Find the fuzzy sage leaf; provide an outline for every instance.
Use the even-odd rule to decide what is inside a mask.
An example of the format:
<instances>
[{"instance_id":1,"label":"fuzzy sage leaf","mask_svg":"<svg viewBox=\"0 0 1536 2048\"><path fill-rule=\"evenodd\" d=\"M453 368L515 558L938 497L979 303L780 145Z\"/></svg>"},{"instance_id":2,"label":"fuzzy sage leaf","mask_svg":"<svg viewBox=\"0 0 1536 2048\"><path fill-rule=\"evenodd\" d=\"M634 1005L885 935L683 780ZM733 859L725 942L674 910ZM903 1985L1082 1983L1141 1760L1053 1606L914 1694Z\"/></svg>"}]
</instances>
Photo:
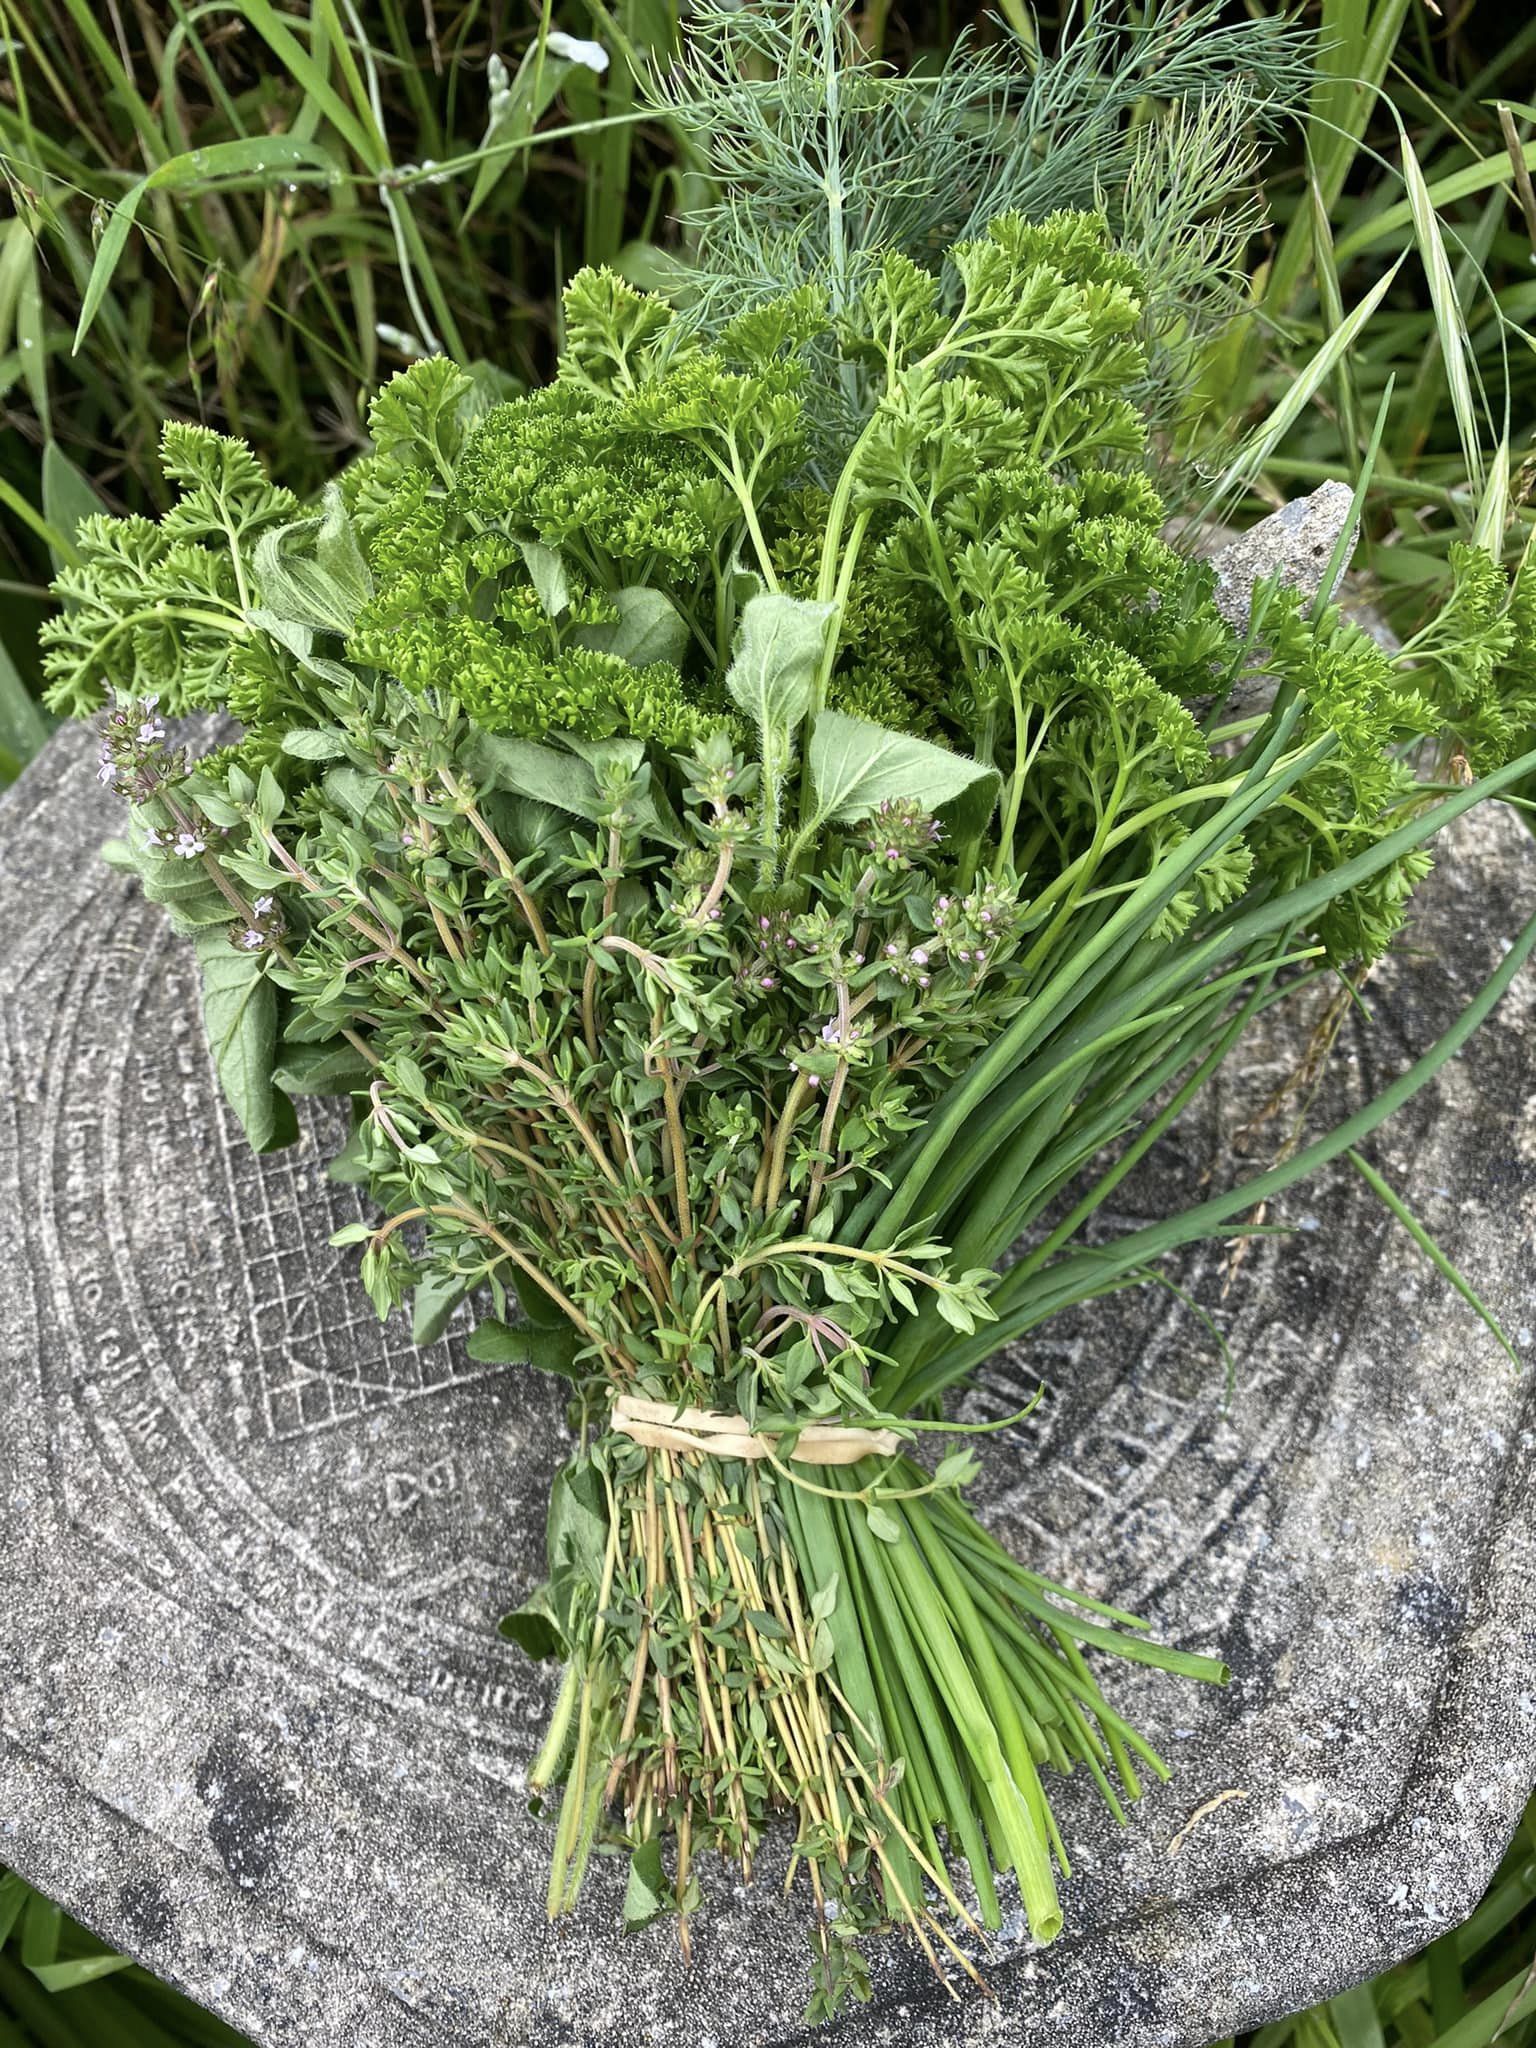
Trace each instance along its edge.
<instances>
[{"instance_id":1,"label":"fuzzy sage leaf","mask_svg":"<svg viewBox=\"0 0 1536 2048\"><path fill-rule=\"evenodd\" d=\"M777 592L753 596L744 607L725 685L732 700L752 719L758 733L765 801L765 829L770 845L777 845L783 784L793 758L795 733L811 709L816 675L822 660L828 626L838 609L832 604L800 599Z\"/></svg>"},{"instance_id":2,"label":"fuzzy sage leaf","mask_svg":"<svg viewBox=\"0 0 1536 2048\"><path fill-rule=\"evenodd\" d=\"M202 975L203 1020L220 1087L255 1150L262 1152L287 1141L292 1131L292 1113L273 1085L278 1014L276 992L265 974L263 957L237 951L230 943L228 925L200 930L193 941Z\"/></svg>"},{"instance_id":3,"label":"fuzzy sage leaf","mask_svg":"<svg viewBox=\"0 0 1536 2048\"><path fill-rule=\"evenodd\" d=\"M908 734L892 731L829 709L817 717L809 741L808 756L818 821L849 823L872 816L882 804L911 800L931 812L951 815L962 837L981 832L993 807L1000 781L997 770Z\"/></svg>"},{"instance_id":4,"label":"fuzzy sage leaf","mask_svg":"<svg viewBox=\"0 0 1536 2048\"><path fill-rule=\"evenodd\" d=\"M572 637L578 645L614 656L639 669L659 661L679 666L687 650L690 636L688 624L669 597L662 591L644 586L625 586L612 593L611 600L619 615L616 621L605 624L573 628Z\"/></svg>"},{"instance_id":5,"label":"fuzzy sage leaf","mask_svg":"<svg viewBox=\"0 0 1536 2048\"><path fill-rule=\"evenodd\" d=\"M254 562L265 608L279 617L311 629L346 635L373 590L373 579L338 484L326 486L320 515L266 530L255 544Z\"/></svg>"}]
</instances>

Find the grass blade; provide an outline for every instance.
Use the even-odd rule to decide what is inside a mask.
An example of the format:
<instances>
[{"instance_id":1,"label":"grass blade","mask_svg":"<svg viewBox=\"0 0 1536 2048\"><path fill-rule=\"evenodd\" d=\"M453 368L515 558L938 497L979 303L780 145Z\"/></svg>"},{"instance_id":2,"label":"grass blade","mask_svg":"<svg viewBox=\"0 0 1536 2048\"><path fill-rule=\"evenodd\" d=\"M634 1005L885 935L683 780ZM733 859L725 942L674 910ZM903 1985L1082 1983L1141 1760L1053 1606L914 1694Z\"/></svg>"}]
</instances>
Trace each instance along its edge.
<instances>
[{"instance_id":1,"label":"grass blade","mask_svg":"<svg viewBox=\"0 0 1536 2048\"><path fill-rule=\"evenodd\" d=\"M1328 2010L1341 2048L1385 2048L1385 2038L1370 1985L1365 1984L1341 1994L1330 2002Z\"/></svg>"},{"instance_id":2,"label":"grass blade","mask_svg":"<svg viewBox=\"0 0 1536 2048\"><path fill-rule=\"evenodd\" d=\"M1510 510L1511 456L1509 438L1505 436L1500 442L1490 464L1472 536L1472 544L1485 550L1496 562L1502 559L1505 533L1508 525Z\"/></svg>"},{"instance_id":3,"label":"grass blade","mask_svg":"<svg viewBox=\"0 0 1536 2048\"><path fill-rule=\"evenodd\" d=\"M1426 183L1425 196L1434 210L1506 183L1510 176L1510 163L1504 155L1485 158ZM1405 199L1362 222L1339 239L1336 250L1337 260L1342 268L1414 224L1413 203ZM1536 141L1523 145L1518 156L1528 170L1536 170ZM1513 110L1536 117L1536 109L1516 106Z\"/></svg>"},{"instance_id":4,"label":"grass blade","mask_svg":"<svg viewBox=\"0 0 1536 2048\"><path fill-rule=\"evenodd\" d=\"M1470 479L1480 492L1484 481L1483 452L1468 364L1469 340L1465 317L1460 304L1440 224L1413 143L1399 121L1403 170L1416 241L1423 264L1447 379L1451 405Z\"/></svg>"},{"instance_id":5,"label":"grass blade","mask_svg":"<svg viewBox=\"0 0 1536 2048\"><path fill-rule=\"evenodd\" d=\"M1518 1370L1523 1363L1503 1327L1464 1275L1409 1209L1404 1201L1377 1170L1355 1150L1351 1149L1346 1156L1367 1184L1403 1226L1440 1273L1475 1311L1499 1343Z\"/></svg>"},{"instance_id":6,"label":"grass blade","mask_svg":"<svg viewBox=\"0 0 1536 2048\"><path fill-rule=\"evenodd\" d=\"M342 176L341 168L325 146L287 136L239 138L170 158L137 182L112 211L98 245L74 335L72 353L78 354L116 271L143 199L152 191L197 189L216 181L264 187L278 182L295 183L307 177L329 184Z\"/></svg>"},{"instance_id":7,"label":"grass blade","mask_svg":"<svg viewBox=\"0 0 1536 2048\"><path fill-rule=\"evenodd\" d=\"M1201 518L1216 517L1220 506L1251 481L1354 345L1397 277L1401 259L1374 285L1313 355L1260 429L1235 456L1208 495Z\"/></svg>"}]
</instances>

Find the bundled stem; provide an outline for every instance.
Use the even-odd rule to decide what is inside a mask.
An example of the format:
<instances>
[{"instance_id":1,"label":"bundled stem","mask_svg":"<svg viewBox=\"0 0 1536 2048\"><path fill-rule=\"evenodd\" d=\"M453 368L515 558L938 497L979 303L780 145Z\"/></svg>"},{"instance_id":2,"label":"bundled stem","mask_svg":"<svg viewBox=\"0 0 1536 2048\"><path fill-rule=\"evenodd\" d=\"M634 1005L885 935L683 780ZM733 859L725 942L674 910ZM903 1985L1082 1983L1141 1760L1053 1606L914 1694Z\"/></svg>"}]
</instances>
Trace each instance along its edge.
<instances>
[{"instance_id":1,"label":"bundled stem","mask_svg":"<svg viewBox=\"0 0 1536 2048\"><path fill-rule=\"evenodd\" d=\"M1135 1618L1053 1587L1012 1560L955 1496L907 1458L824 1469L831 1483L802 1479L786 1468L648 1448L605 1434L589 1456L604 1478L611 1518L589 1627L577 1642L534 1784L563 1783L549 1894L551 1914L573 1910L596 1830L605 1811L648 1875L634 1917L674 1910L684 1945L699 1892L692 1867L702 1848L716 1849L749 1876L767 1817L784 1810L796 1824L791 1864L803 1864L816 1902L818 1996L830 2011L863 1977L851 1936L879 1925L905 1926L953 1990L952 1971L981 1981L952 1931L997 1929L1002 1917L994 1873L1014 1873L1033 1935L1049 1941L1062 1924L1053 1867L1070 1868L1041 1775L1087 1769L1118 1819L1143 1788L1134 1761L1165 1777L1163 1761L1107 1704L1079 1646L1213 1682L1226 1678L1219 1662L1158 1647ZM965 1862L974 1907L966 1903L951 1863ZM659 1861L663 1835L674 1842L670 1875Z\"/></svg>"}]
</instances>

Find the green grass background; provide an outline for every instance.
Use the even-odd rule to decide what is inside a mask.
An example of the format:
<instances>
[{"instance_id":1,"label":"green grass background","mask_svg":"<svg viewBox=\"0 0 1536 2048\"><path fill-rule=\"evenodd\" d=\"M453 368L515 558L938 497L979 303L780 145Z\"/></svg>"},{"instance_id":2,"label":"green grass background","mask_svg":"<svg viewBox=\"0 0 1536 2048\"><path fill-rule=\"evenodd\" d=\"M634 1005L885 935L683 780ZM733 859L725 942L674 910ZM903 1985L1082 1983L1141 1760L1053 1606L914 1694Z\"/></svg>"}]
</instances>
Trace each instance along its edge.
<instances>
[{"instance_id":1,"label":"green grass background","mask_svg":"<svg viewBox=\"0 0 1536 2048\"><path fill-rule=\"evenodd\" d=\"M0 158L9 202L0 240L0 781L16 775L49 732L37 696L36 631L79 519L95 508L154 512L164 497L153 454L161 420L190 417L245 436L295 489L311 489L363 446L366 396L423 341L532 381L552 364L561 283L585 262L612 262L642 284L657 276L674 212L701 194L686 136L634 118L634 67L668 55L679 33L673 0L165 0L0 0ZM1318 38L1308 105L1275 153L1265 185L1271 229L1250 248L1247 310L1214 351L1176 452L1211 468L1280 407L1288 422L1252 473L1244 519L1336 475L1353 483L1388 393L1383 441L1371 474L1361 557L1388 618L1407 630L1439 600L1450 542L1478 530L1515 555L1531 536L1536 414L1536 10L1493 0L1308 0L1301 13ZM1536 2041L1536 1806L1476 1915L1410 1963L1240 2043L1238 2048L1532 2048ZM0 2048L157 2048L237 2038L98 1945L15 1878L0 1873ZM998 0L1002 23L960 0L869 0L857 20L866 45L901 66L922 66L963 32L1056 43L1059 12ZM1319 348L1403 258L1355 346L1323 372ZM551 28L601 41L613 60L602 75L561 61L544 41Z\"/></svg>"}]
</instances>

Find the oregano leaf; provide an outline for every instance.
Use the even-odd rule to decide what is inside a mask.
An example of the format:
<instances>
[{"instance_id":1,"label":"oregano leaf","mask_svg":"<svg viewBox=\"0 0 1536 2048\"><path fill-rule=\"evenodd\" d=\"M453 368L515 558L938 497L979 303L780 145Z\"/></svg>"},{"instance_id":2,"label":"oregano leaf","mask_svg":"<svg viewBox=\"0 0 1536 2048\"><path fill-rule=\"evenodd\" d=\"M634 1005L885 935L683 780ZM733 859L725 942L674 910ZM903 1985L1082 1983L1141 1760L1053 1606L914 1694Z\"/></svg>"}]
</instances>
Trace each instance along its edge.
<instances>
[{"instance_id":1,"label":"oregano leaf","mask_svg":"<svg viewBox=\"0 0 1536 2048\"><path fill-rule=\"evenodd\" d=\"M574 1330L567 1324L559 1329L507 1324L490 1318L480 1323L467 1340L468 1355L479 1363L526 1364L568 1379L579 1379L582 1375L576 1360L577 1339Z\"/></svg>"},{"instance_id":2,"label":"oregano leaf","mask_svg":"<svg viewBox=\"0 0 1536 2048\"><path fill-rule=\"evenodd\" d=\"M469 1284L459 1273L429 1272L417 1283L412 1295L412 1342L419 1347L430 1346L441 1337L454 1312L466 1295Z\"/></svg>"},{"instance_id":3,"label":"oregano leaf","mask_svg":"<svg viewBox=\"0 0 1536 2048\"><path fill-rule=\"evenodd\" d=\"M652 1837L635 1849L631 1856L622 1913L625 1932L638 1932L674 1907L663 1867L660 1839Z\"/></svg>"},{"instance_id":4,"label":"oregano leaf","mask_svg":"<svg viewBox=\"0 0 1536 2048\"><path fill-rule=\"evenodd\" d=\"M285 1046L273 1073L274 1083L290 1095L344 1095L367 1088L372 1070L362 1054L345 1039Z\"/></svg>"}]
</instances>

